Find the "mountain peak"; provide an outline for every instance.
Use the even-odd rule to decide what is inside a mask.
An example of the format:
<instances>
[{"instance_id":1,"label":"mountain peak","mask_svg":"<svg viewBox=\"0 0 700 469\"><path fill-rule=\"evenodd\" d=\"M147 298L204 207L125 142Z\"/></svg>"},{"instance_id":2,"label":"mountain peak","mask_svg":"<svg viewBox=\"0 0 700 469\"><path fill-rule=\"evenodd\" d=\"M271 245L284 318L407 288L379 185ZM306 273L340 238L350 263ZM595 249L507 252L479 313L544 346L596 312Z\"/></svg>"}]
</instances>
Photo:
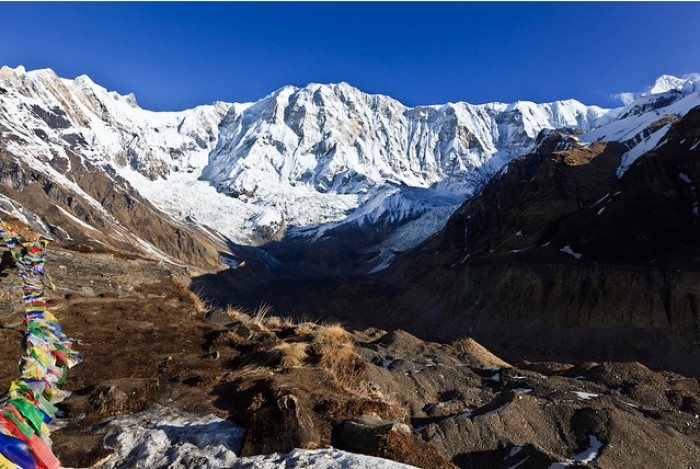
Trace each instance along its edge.
<instances>
[{"instance_id":1,"label":"mountain peak","mask_svg":"<svg viewBox=\"0 0 700 469\"><path fill-rule=\"evenodd\" d=\"M659 94L674 90L686 92L693 92L697 86L695 85L700 82L700 74L689 74L679 78L668 74L664 74L658 78L652 88L648 92L648 94Z\"/></svg>"}]
</instances>

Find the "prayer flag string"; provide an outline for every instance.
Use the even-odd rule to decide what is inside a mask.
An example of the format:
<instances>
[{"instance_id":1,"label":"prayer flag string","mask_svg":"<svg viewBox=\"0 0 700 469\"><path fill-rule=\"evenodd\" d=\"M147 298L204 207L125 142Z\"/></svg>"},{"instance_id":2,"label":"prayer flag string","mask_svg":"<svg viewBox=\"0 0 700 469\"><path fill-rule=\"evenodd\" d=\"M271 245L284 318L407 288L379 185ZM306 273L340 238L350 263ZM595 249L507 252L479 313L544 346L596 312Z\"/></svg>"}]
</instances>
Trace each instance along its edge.
<instances>
[{"instance_id":1,"label":"prayer flag string","mask_svg":"<svg viewBox=\"0 0 700 469\"><path fill-rule=\"evenodd\" d=\"M12 228L0 220L0 236L9 249L18 269L22 282L23 300L25 309L23 322L26 327L20 377L12 382L7 396L0 402L0 469L55 469L63 467L50 448L48 424L57 416L58 410L54 404L64 399L69 393L56 387L65 381L67 369L79 363L83 357L72 348L72 341L64 335L54 315L48 311L44 287L55 288L45 269L47 240L25 239Z\"/></svg>"}]
</instances>

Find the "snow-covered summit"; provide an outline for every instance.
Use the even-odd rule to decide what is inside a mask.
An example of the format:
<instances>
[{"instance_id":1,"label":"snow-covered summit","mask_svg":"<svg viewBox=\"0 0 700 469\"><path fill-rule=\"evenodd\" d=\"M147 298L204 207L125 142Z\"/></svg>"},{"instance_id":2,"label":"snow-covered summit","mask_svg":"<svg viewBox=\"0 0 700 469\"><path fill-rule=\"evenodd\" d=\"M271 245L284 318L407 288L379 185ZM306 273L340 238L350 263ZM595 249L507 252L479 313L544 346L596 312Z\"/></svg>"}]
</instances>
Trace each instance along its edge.
<instances>
[{"instance_id":1,"label":"snow-covered summit","mask_svg":"<svg viewBox=\"0 0 700 469\"><path fill-rule=\"evenodd\" d=\"M35 168L54 159L68 159L68 152L119 174L160 209L177 218L208 225L230 239L243 244L257 244L288 236L320 236L331 228L350 227L388 234L401 227L402 246L411 246L433 233L460 203L480 188L492 175L513 158L528 152L543 129L573 128L590 133L591 138L626 139L659 107L652 103L674 92L674 103L694 93L696 81L661 77L654 88L655 94L644 95L620 111L587 106L573 99L540 104L529 102L473 104L462 102L428 106L408 107L388 96L364 93L346 83L282 87L254 103L216 103L178 112L152 112L139 107L135 97L106 90L84 75L71 80L59 78L50 70L32 70L0 68L0 132L16 136L6 144Z\"/></svg>"},{"instance_id":2,"label":"snow-covered summit","mask_svg":"<svg viewBox=\"0 0 700 469\"><path fill-rule=\"evenodd\" d=\"M687 114L690 109L700 105L700 74L692 74L681 78L668 75L664 75L658 78L648 92L643 93L619 111L616 117L608 124L593 130L580 137L581 140L591 142L597 140L624 142L630 149L624 156L616 174L621 177L630 166L643 154L650 151L663 142L663 137L677 119Z\"/></svg>"},{"instance_id":3,"label":"snow-covered summit","mask_svg":"<svg viewBox=\"0 0 700 469\"><path fill-rule=\"evenodd\" d=\"M698 89L700 85L700 74L690 74L680 78L670 75L663 75L657 79L647 94L659 94L674 90L683 92L684 93L690 93Z\"/></svg>"}]
</instances>

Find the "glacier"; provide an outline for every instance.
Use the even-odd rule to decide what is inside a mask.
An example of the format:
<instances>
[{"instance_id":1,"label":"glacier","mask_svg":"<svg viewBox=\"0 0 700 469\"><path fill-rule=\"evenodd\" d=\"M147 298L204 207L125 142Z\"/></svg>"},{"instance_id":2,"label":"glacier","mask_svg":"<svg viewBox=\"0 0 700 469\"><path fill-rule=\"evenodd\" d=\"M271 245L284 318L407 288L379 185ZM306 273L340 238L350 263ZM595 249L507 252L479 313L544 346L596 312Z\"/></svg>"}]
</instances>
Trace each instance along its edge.
<instances>
[{"instance_id":1,"label":"glacier","mask_svg":"<svg viewBox=\"0 0 700 469\"><path fill-rule=\"evenodd\" d=\"M128 184L170 217L210 227L236 245L263 246L288 240L311 242L350 236L373 260L363 267L365 272L387 263L395 252L411 248L435 232L459 206L514 157L524 155L534 147L538 134L545 129L571 129L583 143L599 139L627 141L631 149L641 142L655 143L644 129L663 116L682 114L698 103L698 80L662 76L651 90L621 109L606 109L570 100L539 104L530 102L471 104L463 102L409 108L388 96L367 94L345 83L282 87L254 103L216 103L178 112L152 112L139 107L134 96L108 91L84 75L71 80L58 77L52 70L0 69L0 132L8 149L23 157L29 166L50 174L60 184L76 186L70 176L70 154L115 174L115 185ZM62 174L49 164L54 159L66 160L68 167ZM636 156L632 152L621 164L628 168Z\"/></svg>"}]
</instances>

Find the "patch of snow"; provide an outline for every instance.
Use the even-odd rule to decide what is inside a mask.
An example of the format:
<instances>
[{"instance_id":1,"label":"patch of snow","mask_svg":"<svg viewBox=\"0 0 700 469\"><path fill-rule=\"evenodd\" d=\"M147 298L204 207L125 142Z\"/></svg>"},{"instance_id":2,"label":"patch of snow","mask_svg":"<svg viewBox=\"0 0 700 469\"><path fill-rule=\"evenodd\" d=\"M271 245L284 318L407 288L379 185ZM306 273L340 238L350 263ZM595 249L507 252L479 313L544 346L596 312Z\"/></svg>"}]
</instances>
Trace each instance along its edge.
<instances>
[{"instance_id":1,"label":"patch of snow","mask_svg":"<svg viewBox=\"0 0 700 469\"><path fill-rule=\"evenodd\" d=\"M382 361L382 366L384 369L389 370L390 366L393 364L394 360L389 358L387 358Z\"/></svg>"},{"instance_id":2,"label":"patch of snow","mask_svg":"<svg viewBox=\"0 0 700 469\"><path fill-rule=\"evenodd\" d=\"M610 196L609 192L608 194L607 192L606 194L593 204L593 206L597 205L602 202Z\"/></svg>"},{"instance_id":3,"label":"patch of snow","mask_svg":"<svg viewBox=\"0 0 700 469\"><path fill-rule=\"evenodd\" d=\"M592 462L598 457L603 446L603 444L595 435L589 435L589 447L584 450L580 453L571 457L568 461L554 463L548 467L551 469L563 469L572 466L573 464L580 463L586 465L591 462Z\"/></svg>"},{"instance_id":4,"label":"patch of snow","mask_svg":"<svg viewBox=\"0 0 700 469\"><path fill-rule=\"evenodd\" d=\"M576 394L577 398L581 400L590 400L599 397L599 394L584 392L578 391L574 391L574 394Z\"/></svg>"},{"instance_id":5,"label":"patch of snow","mask_svg":"<svg viewBox=\"0 0 700 469\"><path fill-rule=\"evenodd\" d=\"M692 181L689 176L683 173L679 173L678 176L680 179L688 184L691 184L692 182Z\"/></svg>"},{"instance_id":6,"label":"patch of snow","mask_svg":"<svg viewBox=\"0 0 700 469\"><path fill-rule=\"evenodd\" d=\"M217 469L223 467L232 467L237 461L236 453L240 450L245 429L229 421L211 415L199 416L178 411L158 405L154 405L146 411L136 414L130 414L117 417L107 424L105 443L115 451L111 458L98 468L103 469L129 467L138 469L144 468L195 467L205 469Z\"/></svg>"},{"instance_id":7,"label":"patch of snow","mask_svg":"<svg viewBox=\"0 0 700 469\"><path fill-rule=\"evenodd\" d=\"M395 256L392 252L385 253L380 253L380 258L381 262L367 273L369 274L373 274L384 270L390 266L395 257Z\"/></svg>"},{"instance_id":8,"label":"patch of snow","mask_svg":"<svg viewBox=\"0 0 700 469\"><path fill-rule=\"evenodd\" d=\"M521 466L528 460L530 456L526 456L524 459L514 465L508 467L510 468L507 469L516 469Z\"/></svg>"},{"instance_id":9,"label":"patch of snow","mask_svg":"<svg viewBox=\"0 0 700 469\"><path fill-rule=\"evenodd\" d=\"M422 366L421 366L414 372L417 374L422 373L425 369L432 368L438 366L435 364L427 364Z\"/></svg>"},{"instance_id":10,"label":"patch of snow","mask_svg":"<svg viewBox=\"0 0 700 469\"><path fill-rule=\"evenodd\" d=\"M73 221L79 225L90 230L95 231L100 231L95 228L82 220L81 220L63 208L57 205L54 206L60 210L65 216Z\"/></svg>"},{"instance_id":11,"label":"patch of snow","mask_svg":"<svg viewBox=\"0 0 700 469\"><path fill-rule=\"evenodd\" d=\"M567 245L560 249L560 252L567 254L568 254L574 257L578 260L582 257L582 254L574 252L571 247L570 245Z\"/></svg>"},{"instance_id":12,"label":"patch of snow","mask_svg":"<svg viewBox=\"0 0 700 469\"><path fill-rule=\"evenodd\" d=\"M514 446L510 451L507 457L510 458L511 458L517 454L522 450L522 447L520 446Z\"/></svg>"},{"instance_id":13,"label":"patch of snow","mask_svg":"<svg viewBox=\"0 0 700 469\"><path fill-rule=\"evenodd\" d=\"M225 254L220 254L220 257L223 262L230 267L235 269L236 268L240 267L246 263L240 261L229 255Z\"/></svg>"},{"instance_id":14,"label":"patch of snow","mask_svg":"<svg viewBox=\"0 0 700 469\"><path fill-rule=\"evenodd\" d=\"M516 232L514 236L519 237L523 236L523 232L520 230Z\"/></svg>"},{"instance_id":15,"label":"patch of snow","mask_svg":"<svg viewBox=\"0 0 700 469\"><path fill-rule=\"evenodd\" d=\"M657 130L645 139L623 154L620 164L616 171L617 178L621 178L633 163L643 155L653 150L659 146L662 138L666 135L672 124L668 124Z\"/></svg>"},{"instance_id":16,"label":"patch of snow","mask_svg":"<svg viewBox=\"0 0 700 469\"><path fill-rule=\"evenodd\" d=\"M233 469L293 469L297 468L330 469L354 469L358 468L369 469L410 469L415 467L385 459L350 453L332 448L313 450L304 450L296 449L286 454L277 453L270 455L263 455L240 458L235 464L229 467Z\"/></svg>"},{"instance_id":17,"label":"patch of snow","mask_svg":"<svg viewBox=\"0 0 700 469\"><path fill-rule=\"evenodd\" d=\"M603 207L597 211L597 215L601 215L605 210L608 207Z\"/></svg>"},{"instance_id":18,"label":"patch of snow","mask_svg":"<svg viewBox=\"0 0 700 469\"><path fill-rule=\"evenodd\" d=\"M450 264L450 268L453 268L459 265L461 265L465 263L469 258L470 257L470 253L467 254L461 258L456 262L451 265Z\"/></svg>"},{"instance_id":19,"label":"patch of snow","mask_svg":"<svg viewBox=\"0 0 700 469\"><path fill-rule=\"evenodd\" d=\"M495 414L505 409L510 403L511 402L506 402L501 406L495 409L484 413L479 415L484 415Z\"/></svg>"},{"instance_id":20,"label":"patch of snow","mask_svg":"<svg viewBox=\"0 0 700 469\"><path fill-rule=\"evenodd\" d=\"M193 468L204 469L267 469L312 467L316 469L347 469L359 467L374 469L408 469L414 467L384 459L349 453L331 448L315 450L295 450L285 454L278 453L239 458L237 454L240 450L245 430L233 422L210 415L199 416L160 406L156 404L146 411L136 414L123 415L115 418L106 425L105 443L114 450L114 454L96 469L113 469L125 467L137 469Z\"/></svg>"},{"instance_id":21,"label":"patch of snow","mask_svg":"<svg viewBox=\"0 0 700 469\"><path fill-rule=\"evenodd\" d=\"M511 402L507 402L497 408L479 415L478 413L477 417L484 415L494 414L498 413L506 408ZM464 413L451 417L452 420L457 420L465 418L470 418L474 416L473 411Z\"/></svg>"}]
</instances>

